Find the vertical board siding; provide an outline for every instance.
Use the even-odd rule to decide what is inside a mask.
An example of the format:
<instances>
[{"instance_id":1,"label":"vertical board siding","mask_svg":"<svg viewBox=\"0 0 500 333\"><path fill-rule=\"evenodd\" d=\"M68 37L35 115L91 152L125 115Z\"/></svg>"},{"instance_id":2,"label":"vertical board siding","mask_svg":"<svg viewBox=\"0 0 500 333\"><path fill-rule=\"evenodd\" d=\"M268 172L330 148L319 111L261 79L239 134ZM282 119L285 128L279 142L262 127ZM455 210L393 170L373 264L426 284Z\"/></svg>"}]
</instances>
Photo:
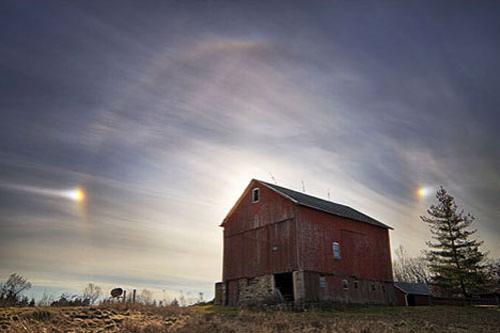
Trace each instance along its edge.
<instances>
[{"instance_id":1,"label":"vertical board siding","mask_svg":"<svg viewBox=\"0 0 500 333\"><path fill-rule=\"evenodd\" d=\"M228 280L274 273L287 272L297 269L296 250L296 230L294 216L294 204L277 193L258 183L249 185L247 192L229 218L224 223L224 255L223 280ZM260 200L256 203L252 203L251 192L252 187L260 187Z\"/></svg>"},{"instance_id":2,"label":"vertical board siding","mask_svg":"<svg viewBox=\"0 0 500 333\"><path fill-rule=\"evenodd\" d=\"M354 276L363 279L386 281L392 281L392 268L388 230L365 223L354 221L328 214L304 207L299 207L297 214L299 229L299 244L301 257L300 261L303 265L303 270L325 273L334 273L340 275ZM332 246L333 242L340 242L341 259L334 259Z\"/></svg>"}]
</instances>

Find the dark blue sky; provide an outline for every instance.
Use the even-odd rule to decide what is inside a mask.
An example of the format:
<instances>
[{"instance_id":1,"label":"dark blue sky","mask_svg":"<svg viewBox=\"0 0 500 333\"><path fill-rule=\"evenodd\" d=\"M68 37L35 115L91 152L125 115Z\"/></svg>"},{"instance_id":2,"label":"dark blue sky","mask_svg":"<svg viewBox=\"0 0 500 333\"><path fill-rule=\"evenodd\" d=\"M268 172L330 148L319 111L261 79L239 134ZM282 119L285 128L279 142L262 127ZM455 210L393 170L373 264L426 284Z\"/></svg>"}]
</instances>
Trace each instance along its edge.
<instances>
[{"instance_id":1,"label":"dark blue sky","mask_svg":"<svg viewBox=\"0 0 500 333\"><path fill-rule=\"evenodd\" d=\"M298 189L303 179L307 193L325 198L330 190L333 200L350 205L396 228L391 234L393 248L403 243L414 255L424 248L429 235L418 217L432 201L432 196L420 199L414 194L420 186L432 190L443 184L456 198L459 204L477 217L478 233L493 256L499 257L500 216L500 75L500 3L496 1L379 1L269 2L257 4L253 1L101 1L2 1L0 8L0 279L17 270L33 280L38 287L80 289L84 282L92 280L105 286L119 285L156 288L174 295L179 290L212 294L212 282L221 277L221 230L217 227L251 177L269 180L272 173L280 185ZM68 199L67 193L78 186L88 194L85 207Z\"/></svg>"}]
</instances>

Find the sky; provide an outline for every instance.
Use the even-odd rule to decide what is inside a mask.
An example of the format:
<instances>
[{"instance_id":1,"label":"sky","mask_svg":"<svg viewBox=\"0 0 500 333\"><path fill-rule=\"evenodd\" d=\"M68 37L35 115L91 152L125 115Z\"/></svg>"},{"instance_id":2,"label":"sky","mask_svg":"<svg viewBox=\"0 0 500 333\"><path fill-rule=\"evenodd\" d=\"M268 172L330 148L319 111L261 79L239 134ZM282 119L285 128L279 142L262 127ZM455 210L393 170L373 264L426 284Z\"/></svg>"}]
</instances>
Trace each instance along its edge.
<instances>
[{"instance_id":1,"label":"sky","mask_svg":"<svg viewBox=\"0 0 500 333\"><path fill-rule=\"evenodd\" d=\"M222 278L222 230L219 225L252 177L282 185L305 193L349 205L391 226L391 248L403 245L411 255L418 255L431 235L419 218L433 201L434 190L442 184L455 198L460 207L476 216L477 237L484 240L483 248L492 258L500 257L500 55L500 3L496 1L280 1L45 1L1 1L0 6L0 281L17 271L34 283L29 295L38 296L42 293L80 292L87 282L95 282L106 290L114 286L154 290L156 297L196 297L202 291L206 300L213 296L213 284ZM428 195L416 195L424 187Z\"/></svg>"}]
</instances>

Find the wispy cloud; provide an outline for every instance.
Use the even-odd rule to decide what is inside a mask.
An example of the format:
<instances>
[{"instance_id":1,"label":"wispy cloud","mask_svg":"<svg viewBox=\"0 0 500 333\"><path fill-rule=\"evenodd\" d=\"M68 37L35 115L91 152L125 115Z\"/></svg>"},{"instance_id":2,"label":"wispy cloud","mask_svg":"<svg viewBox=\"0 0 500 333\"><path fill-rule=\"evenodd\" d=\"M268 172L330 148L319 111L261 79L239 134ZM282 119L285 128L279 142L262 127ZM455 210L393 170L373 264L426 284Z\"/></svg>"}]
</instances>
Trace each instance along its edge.
<instances>
[{"instance_id":1,"label":"wispy cloud","mask_svg":"<svg viewBox=\"0 0 500 333\"><path fill-rule=\"evenodd\" d=\"M180 287L212 294L212 282L221 278L222 236L218 225L251 178L269 179L271 173L281 185L297 189L303 179L308 193L325 198L330 191L333 200L352 206L394 227L392 245L405 244L412 254L424 247L429 234L418 218L431 202L418 200L414 193L419 185L445 185L465 208L477 215L479 233L492 255L499 256L498 234L500 168L499 133L498 96L493 89L500 84L494 70L499 67L497 42L493 33L499 21L481 4L471 11L442 4L432 6L369 4L308 4L307 9L299 6L195 3L191 4L159 3L155 6L108 3L77 3L66 6L12 3L1 14L7 28L1 31L0 55L5 59L0 68L7 84L0 85L0 184L15 184L31 188L62 189L83 185L89 194L85 214L57 198L31 195L8 186L0 186L0 278L13 271L27 272L35 282L52 288L60 283L74 290L88 278L108 286L114 284Z\"/></svg>"}]
</instances>

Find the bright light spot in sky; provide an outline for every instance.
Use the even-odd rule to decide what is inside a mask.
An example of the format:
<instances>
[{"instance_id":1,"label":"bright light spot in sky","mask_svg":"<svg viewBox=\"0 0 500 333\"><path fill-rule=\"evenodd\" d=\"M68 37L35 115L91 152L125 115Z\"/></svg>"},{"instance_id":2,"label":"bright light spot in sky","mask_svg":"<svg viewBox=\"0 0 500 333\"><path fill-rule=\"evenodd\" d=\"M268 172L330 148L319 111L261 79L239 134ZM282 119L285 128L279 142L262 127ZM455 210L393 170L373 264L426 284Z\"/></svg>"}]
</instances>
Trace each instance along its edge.
<instances>
[{"instance_id":1,"label":"bright light spot in sky","mask_svg":"<svg viewBox=\"0 0 500 333\"><path fill-rule=\"evenodd\" d=\"M0 182L0 186L14 190L19 191L31 193L49 197L56 197L69 199L80 203L85 201L87 197L85 190L81 187L77 187L71 190L51 189L40 187L26 185L16 184L10 184L6 183L2 184Z\"/></svg>"},{"instance_id":2,"label":"bright light spot in sky","mask_svg":"<svg viewBox=\"0 0 500 333\"><path fill-rule=\"evenodd\" d=\"M81 202L85 201L86 197L86 193L85 192L82 188L79 187L75 189L67 192L67 197L77 202Z\"/></svg>"},{"instance_id":3,"label":"bright light spot in sky","mask_svg":"<svg viewBox=\"0 0 500 333\"><path fill-rule=\"evenodd\" d=\"M422 186L421 186L417 189L417 193L418 197L422 199L426 197L430 194L431 194L432 190L430 187Z\"/></svg>"}]
</instances>

